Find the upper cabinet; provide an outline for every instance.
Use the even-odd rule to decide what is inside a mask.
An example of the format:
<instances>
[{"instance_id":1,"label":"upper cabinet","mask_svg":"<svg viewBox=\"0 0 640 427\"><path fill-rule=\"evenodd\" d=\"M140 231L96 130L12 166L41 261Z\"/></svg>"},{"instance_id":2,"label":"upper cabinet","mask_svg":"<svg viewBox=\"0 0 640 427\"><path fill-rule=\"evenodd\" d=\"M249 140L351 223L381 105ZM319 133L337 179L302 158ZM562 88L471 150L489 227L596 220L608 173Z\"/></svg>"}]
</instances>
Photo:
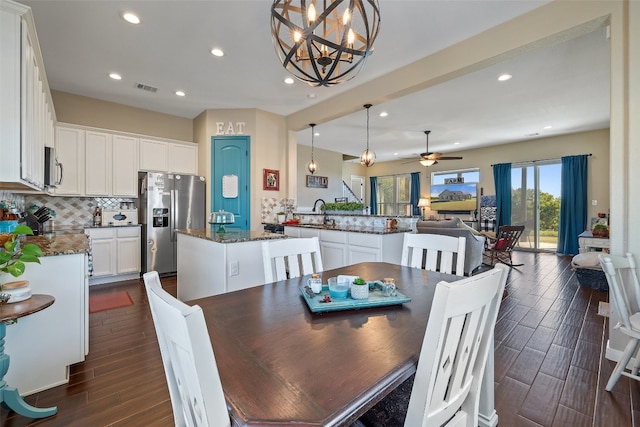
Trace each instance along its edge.
<instances>
[{"instance_id":1,"label":"upper cabinet","mask_svg":"<svg viewBox=\"0 0 640 427\"><path fill-rule=\"evenodd\" d=\"M0 4L0 94L0 115L2 122L0 129L0 139L2 143L2 156L0 156L0 188L23 190L44 190L44 146L53 146L55 114L31 13L29 8L9 0L3 0Z\"/></svg>"},{"instance_id":2,"label":"upper cabinet","mask_svg":"<svg viewBox=\"0 0 640 427\"><path fill-rule=\"evenodd\" d=\"M198 152L197 144L191 143L178 143L148 139L140 139L140 170L149 171L156 171L172 173L193 174L197 174Z\"/></svg>"},{"instance_id":3,"label":"upper cabinet","mask_svg":"<svg viewBox=\"0 0 640 427\"><path fill-rule=\"evenodd\" d=\"M85 131L80 129L57 126L56 131L55 145L57 158L62 165L61 182L55 189L54 195L73 196L80 196L84 194L85 159Z\"/></svg>"},{"instance_id":4,"label":"upper cabinet","mask_svg":"<svg viewBox=\"0 0 640 427\"><path fill-rule=\"evenodd\" d=\"M59 124L56 128L56 154L59 161L63 165L62 182L55 190L55 195L66 196L111 197L137 197L138 171L142 170L192 174L197 174L197 143L177 143L101 129L90 128L75 125Z\"/></svg>"}]
</instances>

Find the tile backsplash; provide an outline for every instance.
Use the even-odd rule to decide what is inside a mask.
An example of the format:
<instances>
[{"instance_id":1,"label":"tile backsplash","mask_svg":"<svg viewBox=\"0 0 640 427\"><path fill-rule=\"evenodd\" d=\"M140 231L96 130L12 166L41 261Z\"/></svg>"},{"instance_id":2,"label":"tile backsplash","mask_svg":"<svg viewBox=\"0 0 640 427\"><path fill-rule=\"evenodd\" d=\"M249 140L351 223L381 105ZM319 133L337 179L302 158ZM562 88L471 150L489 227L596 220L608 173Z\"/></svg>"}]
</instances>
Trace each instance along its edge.
<instances>
[{"instance_id":1,"label":"tile backsplash","mask_svg":"<svg viewBox=\"0 0 640 427\"><path fill-rule=\"evenodd\" d=\"M83 197L57 197L42 195L24 195L24 208L20 210L28 209L31 205L46 206L55 212L54 227L59 229L68 228L81 228L91 225L94 211L97 206L103 209L119 209L121 202L135 202L135 198L105 198Z\"/></svg>"}]
</instances>

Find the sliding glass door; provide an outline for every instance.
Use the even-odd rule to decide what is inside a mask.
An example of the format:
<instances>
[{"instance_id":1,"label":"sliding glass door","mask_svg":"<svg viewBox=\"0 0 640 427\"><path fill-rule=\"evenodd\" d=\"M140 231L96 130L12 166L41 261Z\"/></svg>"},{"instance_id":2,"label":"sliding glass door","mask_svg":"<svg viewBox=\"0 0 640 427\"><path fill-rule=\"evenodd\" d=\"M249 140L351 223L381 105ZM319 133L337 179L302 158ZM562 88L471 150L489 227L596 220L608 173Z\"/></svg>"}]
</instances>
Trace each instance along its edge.
<instances>
[{"instance_id":1,"label":"sliding glass door","mask_svg":"<svg viewBox=\"0 0 640 427\"><path fill-rule=\"evenodd\" d=\"M512 213L511 224L516 225L525 224L525 230L518 244L519 248L535 250L555 251L557 248L560 202L561 164L559 160L517 164L512 165Z\"/></svg>"}]
</instances>

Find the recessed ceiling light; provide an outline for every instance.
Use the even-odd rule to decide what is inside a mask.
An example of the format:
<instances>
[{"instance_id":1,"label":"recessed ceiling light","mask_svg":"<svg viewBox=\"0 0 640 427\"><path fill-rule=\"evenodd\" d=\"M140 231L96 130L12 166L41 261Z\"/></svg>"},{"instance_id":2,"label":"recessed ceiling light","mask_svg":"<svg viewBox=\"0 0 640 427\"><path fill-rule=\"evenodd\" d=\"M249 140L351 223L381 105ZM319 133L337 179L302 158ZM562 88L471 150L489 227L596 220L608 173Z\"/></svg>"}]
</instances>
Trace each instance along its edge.
<instances>
[{"instance_id":1,"label":"recessed ceiling light","mask_svg":"<svg viewBox=\"0 0 640 427\"><path fill-rule=\"evenodd\" d=\"M224 56L224 51L223 53L222 49L217 48L213 48L211 51L212 54L217 57L221 57Z\"/></svg>"},{"instance_id":2,"label":"recessed ceiling light","mask_svg":"<svg viewBox=\"0 0 640 427\"><path fill-rule=\"evenodd\" d=\"M319 132L315 132L314 135L315 136L320 136L320 133Z\"/></svg>"},{"instance_id":3,"label":"recessed ceiling light","mask_svg":"<svg viewBox=\"0 0 640 427\"><path fill-rule=\"evenodd\" d=\"M460 143L461 142L458 141L454 142L454 145L459 145Z\"/></svg>"},{"instance_id":4,"label":"recessed ceiling light","mask_svg":"<svg viewBox=\"0 0 640 427\"><path fill-rule=\"evenodd\" d=\"M307 98L312 99L314 99L318 96L314 93L309 93L307 96Z\"/></svg>"},{"instance_id":5,"label":"recessed ceiling light","mask_svg":"<svg viewBox=\"0 0 640 427\"><path fill-rule=\"evenodd\" d=\"M133 13L127 12L122 15L122 18L126 21L132 24L138 24L141 22L138 16Z\"/></svg>"},{"instance_id":6,"label":"recessed ceiling light","mask_svg":"<svg viewBox=\"0 0 640 427\"><path fill-rule=\"evenodd\" d=\"M392 154L394 154L394 156L398 156L400 154L396 152Z\"/></svg>"},{"instance_id":7,"label":"recessed ceiling light","mask_svg":"<svg viewBox=\"0 0 640 427\"><path fill-rule=\"evenodd\" d=\"M554 126L548 125L546 126L544 126L543 129L547 130L552 128Z\"/></svg>"},{"instance_id":8,"label":"recessed ceiling light","mask_svg":"<svg viewBox=\"0 0 640 427\"><path fill-rule=\"evenodd\" d=\"M387 117L388 115L388 113L383 111L384 112L382 112L378 115L381 117Z\"/></svg>"},{"instance_id":9,"label":"recessed ceiling light","mask_svg":"<svg viewBox=\"0 0 640 427\"><path fill-rule=\"evenodd\" d=\"M290 85L294 84L294 79L290 77L286 77L284 80L284 83Z\"/></svg>"},{"instance_id":10,"label":"recessed ceiling light","mask_svg":"<svg viewBox=\"0 0 640 427\"><path fill-rule=\"evenodd\" d=\"M122 76L120 74L116 73L110 73L109 76L112 79L117 80L121 80L122 78Z\"/></svg>"},{"instance_id":11,"label":"recessed ceiling light","mask_svg":"<svg viewBox=\"0 0 640 427\"><path fill-rule=\"evenodd\" d=\"M182 97L186 96L186 93L183 91L177 91L176 90L175 95Z\"/></svg>"},{"instance_id":12,"label":"recessed ceiling light","mask_svg":"<svg viewBox=\"0 0 640 427\"><path fill-rule=\"evenodd\" d=\"M512 77L512 75L508 74L503 74L498 77L498 81L506 81L511 79Z\"/></svg>"}]
</instances>

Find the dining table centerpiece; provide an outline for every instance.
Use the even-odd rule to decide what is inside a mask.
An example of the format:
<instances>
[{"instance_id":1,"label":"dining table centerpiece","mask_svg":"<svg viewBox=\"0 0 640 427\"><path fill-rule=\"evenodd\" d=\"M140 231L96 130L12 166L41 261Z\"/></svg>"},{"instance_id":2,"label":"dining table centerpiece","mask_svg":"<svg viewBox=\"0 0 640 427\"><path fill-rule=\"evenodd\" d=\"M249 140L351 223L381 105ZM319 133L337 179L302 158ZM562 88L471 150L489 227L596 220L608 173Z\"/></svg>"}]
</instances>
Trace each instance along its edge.
<instances>
[{"instance_id":1,"label":"dining table centerpiece","mask_svg":"<svg viewBox=\"0 0 640 427\"><path fill-rule=\"evenodd\" d=\"M351 297L354 299L369 299L369 285L362 277L358 277L353 280L351 287Z\"/></svg>"},{"instance_id":2,"label":"dining table centerpiece","mask_svg":"<svg viewBox=\"0 0 640 427\"><path fill-rule=\"evenodd\" d=\"M0 304L18 302L30 297L30 290L28 286L28 281L15 281L11 279L20 277L25 271L26 267L25 263L35 262L40 263L39 257L44 255L40 248L36 245L32 243L27 243L23 245L19 237L22 235L34 235L33 231L30 227L23 225L18 225L11 233L5 233L2 237L0 252Z\"/></svg>"}]
</instances>

